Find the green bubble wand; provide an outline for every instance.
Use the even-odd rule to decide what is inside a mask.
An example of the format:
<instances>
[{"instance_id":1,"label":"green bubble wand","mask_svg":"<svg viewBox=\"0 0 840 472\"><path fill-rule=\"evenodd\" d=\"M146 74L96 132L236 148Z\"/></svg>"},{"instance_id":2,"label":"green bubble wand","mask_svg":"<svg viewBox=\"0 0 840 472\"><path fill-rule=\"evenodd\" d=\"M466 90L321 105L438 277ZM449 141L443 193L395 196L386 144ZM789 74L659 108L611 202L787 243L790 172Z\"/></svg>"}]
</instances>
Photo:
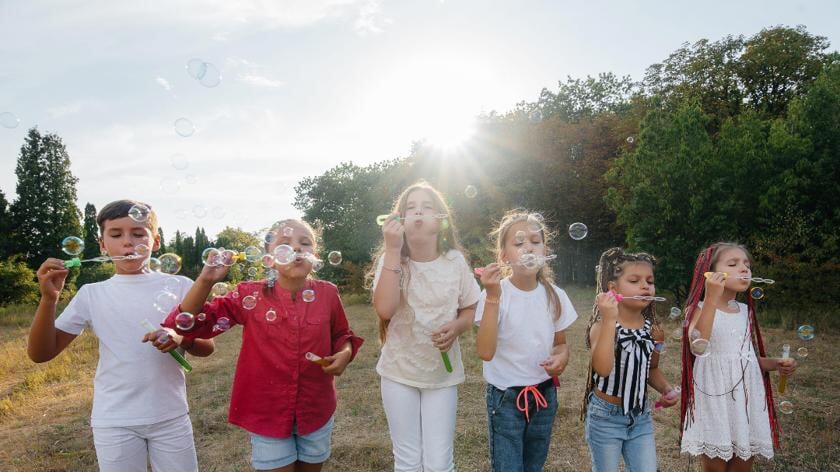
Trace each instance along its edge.
<instances>
[{"instance_id":1,"label":"green bubble wand","mask_svg":"<svg viewBox=\"0 0 840 472\"><path fill-rule=\"evenodd\" d=\"M172 350L168 352L180 365L183 369L187 373L191 372L192 368L188 361L176 350ZM140 324L151 334L155 333L159 330L147 320L145 318Z\"/></svg>"},{"instance_id":2,"label":"green bubble wand","mask_svg":"<svg viewBox=\"0 0 840 472\"><path fill-rule=\"evenodd\" d=\"M93 262L109 262L123 260L130 260L141 259L147 256L136 254L131 255L121 256L102 256L86 259L81 259L77 257L64 261L64 268L80 267L82 263Z\"/></svg>"}]
</instances>

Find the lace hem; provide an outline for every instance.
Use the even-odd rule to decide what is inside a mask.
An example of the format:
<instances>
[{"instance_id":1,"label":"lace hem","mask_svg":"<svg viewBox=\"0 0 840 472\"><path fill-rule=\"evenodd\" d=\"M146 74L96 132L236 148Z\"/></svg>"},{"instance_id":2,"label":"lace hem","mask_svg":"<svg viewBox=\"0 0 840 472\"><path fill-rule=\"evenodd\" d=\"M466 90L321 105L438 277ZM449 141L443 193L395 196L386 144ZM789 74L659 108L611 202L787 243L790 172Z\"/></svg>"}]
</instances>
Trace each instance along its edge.
<instances>
[{"instance_id":1,"label":"lace hem","mask_svg":"<svg viewBox=\"0 0 840 472\"><path fill-rule=\"evenodd\" d=\"M747 447L743 447L735 444L725 445L716 445L712 444L691 442L692 443L683 443L681 447L681 453L687 453L694 456L705 455L711 458L717 458L728 461L734 456L743 460L747 460L755 456L760 455L767 459L772 459L774 452L772 444L751 444Z\"/></svg>"}]
</instances>

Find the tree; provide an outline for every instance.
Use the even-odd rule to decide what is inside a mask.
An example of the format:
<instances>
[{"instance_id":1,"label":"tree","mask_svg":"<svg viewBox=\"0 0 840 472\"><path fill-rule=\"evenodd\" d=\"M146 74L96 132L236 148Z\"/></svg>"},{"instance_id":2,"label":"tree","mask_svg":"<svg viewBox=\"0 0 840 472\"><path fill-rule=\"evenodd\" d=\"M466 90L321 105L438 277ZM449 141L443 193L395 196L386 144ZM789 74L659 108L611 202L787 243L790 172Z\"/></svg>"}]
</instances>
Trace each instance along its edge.
<instances>
[{"instance_id":1,"label":"tree","mask_svg":"<svg viewBox=\"0 0 840 472\"><path fill-rule=\"evenodd\" d=\"M0 259L4 259L12 255L13 245L13 223L11 219L10 211L8 202L2 190L0 190Z\"/></svg>"},{"instance_id":2,"label":"tree","mask_svg":"<svg viewBox=\"0 0 840 472\"><path fill-rule=\"evenodd\" d=\"M84 256L86 258L96 257L100 254L99 243L99 229L96 220L97 213L94 205L90 203L87 203L84 210L84 241L85 245Z\"/></svg>"},{"instance_id":3,"label":"tree","mask_svg":"<svg viewBox=\"0 0 840 472\"><path fill-rule=\"evenodd\" d=\"M76 184L78 180L71 173L69 156L60 138L54 134L41 135L36 128L31 128L28 133L16 165L17 187L17 198L12 205L11 211L17 232L16 240L18 253L22 253L30 267L35 268L45 259L50 256L61 256L60 248L62 239L68 236L82 236L82 227L80 221L80 213L76 205Z\"/></svg>"},{"instance_id":4,"label":"tree","mask_svg":"<svg viewBox=\"0 0 840 472\"><path fill-rule=\"evenodd\" d=\"M39 299L39 287L35 280L35 272L27 266L25 262L16 257L5 260L0 260L0 278L3 282L0 286L0 305L5 304L36 304Z\"/></svg>"},{"instance_id":5,"label":"tree","mask_svg":"<svg viewBox=\"0 0 840 472\"><path fill-rule=\"evenodd\" d=\"M165 244L165 240L163 231L161 227L158 227L158 234L160 238L160 244L159 248L157 252L159 254L163 254L167 252L168 252L166 247Z\"/></svg>"}]
</instances>

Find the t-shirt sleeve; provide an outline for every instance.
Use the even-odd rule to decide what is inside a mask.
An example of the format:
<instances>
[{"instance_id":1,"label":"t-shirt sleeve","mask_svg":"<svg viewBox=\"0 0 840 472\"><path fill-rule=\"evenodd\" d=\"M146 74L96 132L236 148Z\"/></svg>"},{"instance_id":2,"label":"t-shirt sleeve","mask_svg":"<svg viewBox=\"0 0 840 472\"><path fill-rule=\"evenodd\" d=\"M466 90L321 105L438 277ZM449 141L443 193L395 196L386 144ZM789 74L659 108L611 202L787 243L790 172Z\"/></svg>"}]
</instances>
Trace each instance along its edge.
<instances>
[{"instance_id":1,"label":"t-shirt sleeve","mask_svg":"<svg viewBox=\"0 0 840 472\"><path fill-rule=\"evenodd\" d=\"M89 293L86 286L82 286L55 321L55 327L60 330L73 335L80 335L84 329L91 326L91 310Z\"/></svg>"},{"instance_id":2,"label":"t-shirt sleeve","mask_svg":"<svg viewBox=\"0 0 840 472\"><path fill-rule=\"evenodd\" d=\"M560 300L561 308L561 315L559 319L555 320L555 331L561 331L566 329L579 317L570 299L564 290L554 286L554 288Z\"/></svg>"},{"instance_id":3,"label":"t-shirt sleeve","mask_svg":"<svg viewBox=\"0 0 840 472\"><path fill-rule=\"evenodd\" d=\"M476 280L473 272L466 260L462 255L460 258L460 264L462 267L462 273L460 283L459 304L459 308L464 308L472 305L479 301L481 290Z\"/></svg>"},{"instance_id":4,"label":"t-shirt sleeve","mask_svg":"<svg viewBox=\"0 0 840 472\"><path fill-rule=\"evenodd\" d=\"M479 326L481 321L483 317L483 311L485 307L486 294L486 290L482 290L480 294L478 302L474 319L474 325Z\"/></svg>"}]
</instances>

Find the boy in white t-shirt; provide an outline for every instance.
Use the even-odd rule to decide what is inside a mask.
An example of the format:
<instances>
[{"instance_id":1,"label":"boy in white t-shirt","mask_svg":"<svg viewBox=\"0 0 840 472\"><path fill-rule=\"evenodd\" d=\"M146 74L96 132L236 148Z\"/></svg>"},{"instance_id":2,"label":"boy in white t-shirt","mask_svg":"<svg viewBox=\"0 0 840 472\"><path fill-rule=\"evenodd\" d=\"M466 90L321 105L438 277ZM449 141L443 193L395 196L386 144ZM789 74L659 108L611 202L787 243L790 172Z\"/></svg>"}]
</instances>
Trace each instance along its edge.
<instances>
[{"instance_id":1,"label":"boy in white t-shirt","mask_svg":"<svg viewBox=\"0 0 840 472\"><path fill-rule=\"evenodd\" d=\"M553 284L551 270L546 264L546 233L542 217L536 214L515 210L505 215L495 233L498 262L476 270L485 288L480 297L474 322L479 325L476 341L477 354L483 361L483 375L488 385L486 394L489 434L491 467L494 472L521 471L541 471L548 454L553 423L557 408L556 380L568 364L569 354L564 331L578 318L575 309L564 291ZM502 279L503 271L508 272L508 277Z\"/></svg>"},{"instance_id":2,"label":"boy in white t-shirt","mask_svg":"<svg viewBox=\"0 0 840 472\"><path fill-rule=\"evenodd\" d=\"M181 336L162 330L148 334L140 322L147 320L157 326L169 312L154 302L169 299L173 305L185 295L192 283L188 278L152 272L148 268L150 254L160 246L156 215L147 204L129 200L119 200L106 205L96 217L100 232L100 249L109 256L145 256L114 261L115 275L106 281L84 285L56 320L55 315L57 301L68 273L63 260L48 258L37 271L42 296L29 333L28 354L37 363L49 361L60 353L87 327L99 338L99 360L95 377L91 424L100 471L112 472L145 472L150 459L153 471L198 471L197 460L186 398L184 373L177 362L165 353L179 347ZM180 348L195 356L209 356L214 350L213 340L197 340ZM155 349L144 342L151 342Z\"/></svg>"}]
</instances>

